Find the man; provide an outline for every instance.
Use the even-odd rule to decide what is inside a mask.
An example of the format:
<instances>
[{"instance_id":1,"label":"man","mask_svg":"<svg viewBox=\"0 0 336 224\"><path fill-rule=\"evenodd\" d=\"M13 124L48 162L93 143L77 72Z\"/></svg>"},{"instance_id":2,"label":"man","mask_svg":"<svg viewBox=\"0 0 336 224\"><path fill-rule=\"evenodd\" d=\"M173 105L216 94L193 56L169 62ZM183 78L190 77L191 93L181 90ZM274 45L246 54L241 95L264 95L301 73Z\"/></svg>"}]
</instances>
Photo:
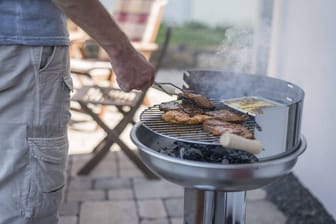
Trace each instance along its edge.
<instances>
[{"instance_id":1,"label":"man","mask_svg":"<svg viewBox=\"0 0 336 224\"><path fill-rule=\"evenodd\" d=\"M128 91L132 89L146 89L152 84L154 77L153 67L133 48L125 35L118 27L102 5L96 0L0 0L0 147L0 224L7 224L54 224L58 222L57 212L61 199L64 182L64 170L68 148L68 143L66 135L66 127L70 117L69 109L72 81L69 72L69 55L68 48L69 42L66 27L66 21L63 13L68 16L95 39L106 51L110 58L111 63L116 73L119 86L124 90Z\"/></svg>"}]
</instances>

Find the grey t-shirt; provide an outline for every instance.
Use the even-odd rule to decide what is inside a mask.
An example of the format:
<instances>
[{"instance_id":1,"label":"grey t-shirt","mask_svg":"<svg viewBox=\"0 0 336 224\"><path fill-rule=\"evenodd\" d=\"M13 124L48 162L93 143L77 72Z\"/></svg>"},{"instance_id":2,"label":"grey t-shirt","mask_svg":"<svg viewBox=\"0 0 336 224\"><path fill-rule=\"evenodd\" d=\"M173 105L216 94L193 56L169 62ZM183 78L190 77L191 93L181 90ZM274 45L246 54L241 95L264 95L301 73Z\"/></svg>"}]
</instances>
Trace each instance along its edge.
<instances>
[{"instance_id":1,"label":"grey t-shirt","mask_svg":"<svg viewBox=\"0 0 336 224\"><path fill-rule=\"evenodd\" d=\"M52 0L0 0L0 45L31 45L50 46L69 45L69 40L66 23L66 18L62 13L52 2Z\"/></svg>"}]
</instances>

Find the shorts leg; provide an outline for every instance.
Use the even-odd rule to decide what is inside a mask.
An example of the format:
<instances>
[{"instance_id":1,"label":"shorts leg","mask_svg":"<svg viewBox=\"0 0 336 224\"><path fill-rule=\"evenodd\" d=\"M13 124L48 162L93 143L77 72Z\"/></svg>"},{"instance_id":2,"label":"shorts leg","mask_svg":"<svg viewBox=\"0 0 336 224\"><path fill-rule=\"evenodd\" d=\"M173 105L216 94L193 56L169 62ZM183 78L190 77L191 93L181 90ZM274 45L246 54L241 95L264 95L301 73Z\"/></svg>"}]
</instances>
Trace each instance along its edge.
<instances>
[{"instance_id":1,"label":"shorts leg","mask_svg":"<svg viewBox=\"0 0 336 224\"><path fill-rule=\"evenodd\" d=\"M32 223L37 224L41 223L56 224L58 220L57 211L61 200L64 183L64 171L68 149L68 142L66 132L66 127L70 117L69 109L70 99L70 92L72 88L72 82L69 72L68 47L41 47L19 46L0 46L0 127L0 138L1 142L0 151L3 155L0 159L1 166L0 171L0 224L23 223Z\"/></svg>"}]
</instances>

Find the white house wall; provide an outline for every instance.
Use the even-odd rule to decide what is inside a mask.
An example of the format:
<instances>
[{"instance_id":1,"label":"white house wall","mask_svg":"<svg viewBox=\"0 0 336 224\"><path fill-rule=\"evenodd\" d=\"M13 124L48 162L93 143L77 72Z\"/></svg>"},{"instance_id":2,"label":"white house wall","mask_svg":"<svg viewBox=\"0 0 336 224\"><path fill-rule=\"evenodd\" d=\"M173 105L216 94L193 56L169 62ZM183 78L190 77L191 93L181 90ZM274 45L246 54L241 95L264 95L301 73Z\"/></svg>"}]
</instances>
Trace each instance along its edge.
<instances>
[{"instance_id":1,"label":"white house wall","mask_svg":"<svg viewBox=\"0 0 336 224\"><path fill-rule=\"evenodd\" d=\"M336 0L275 0L275 11L274 16L272 49L271 54L269 72L276 76L293 82L303 87L306 93L303 116L303 123L302 132L306 137L308 142L308 146L307 150L299 160L295 168L295 172L303 182L322 202L331 214L336 218L336 196L335 192L336 186L336 149L334 141L336 130L336 121L335 117L336 111L336 65L335 61L336 57Z\"/></svg>"}]
</instances>

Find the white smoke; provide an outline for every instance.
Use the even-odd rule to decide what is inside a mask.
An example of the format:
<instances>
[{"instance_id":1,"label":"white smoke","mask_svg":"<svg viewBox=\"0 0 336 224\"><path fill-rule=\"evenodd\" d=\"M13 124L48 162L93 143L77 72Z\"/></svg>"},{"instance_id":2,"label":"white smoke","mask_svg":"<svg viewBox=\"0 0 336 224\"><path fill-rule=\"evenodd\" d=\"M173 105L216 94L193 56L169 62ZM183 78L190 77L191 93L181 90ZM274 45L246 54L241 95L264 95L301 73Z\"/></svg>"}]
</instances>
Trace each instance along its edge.
<instances>
[{"instance_id":1,"label":"white smoke","mask_svg":"<svg viewBox=\"0 0 336 224\"><path fill-rule=\"evenodd\" d=\"M212 52L205 54L200 55L198 59L198 64L203 68L218 69L227 71L238 72L251 72L253 52L253 32L251 28L245 27L240 27L236 26L234 27L228 28L223 36L223 40L219 47L216 49L215 54Z\"/></svg>"},{"instance_id":2,"label":"white smoke","mask_svg":"<svg viewBox=\"0 0 336 224\"><path fill-rule=\"evenodd\" d=\"M251 72L253 45L253 33L251 29L242 27L233 27L226 30L225 34L225 38L222 44L218 49L216 55L224 59L223 63L225 70L236 72Z\"/></svg>"}]
</instances>

